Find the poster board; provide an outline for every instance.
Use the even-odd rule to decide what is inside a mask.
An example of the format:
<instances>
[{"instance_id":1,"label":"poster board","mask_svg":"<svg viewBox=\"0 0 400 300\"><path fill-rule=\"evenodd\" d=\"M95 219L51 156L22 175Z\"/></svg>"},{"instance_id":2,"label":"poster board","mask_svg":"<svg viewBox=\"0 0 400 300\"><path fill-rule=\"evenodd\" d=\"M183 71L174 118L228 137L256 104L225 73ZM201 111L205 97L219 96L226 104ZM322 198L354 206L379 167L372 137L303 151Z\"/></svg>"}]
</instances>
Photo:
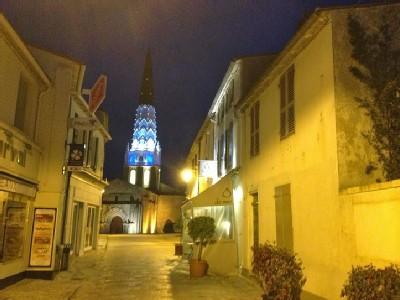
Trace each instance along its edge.
<instances>
[{"instance_id":1,"label":"poster board","mask_svg":"<svg viewBox=\"0 0 400 300\"><path fill-rule=\"evenodd\" d=\"M30 255L29 266L34 267L51 267L52 258L53 250L53 245L57 208L35 208L31 244L31 248Z\"/></svg>"}]
</instances>

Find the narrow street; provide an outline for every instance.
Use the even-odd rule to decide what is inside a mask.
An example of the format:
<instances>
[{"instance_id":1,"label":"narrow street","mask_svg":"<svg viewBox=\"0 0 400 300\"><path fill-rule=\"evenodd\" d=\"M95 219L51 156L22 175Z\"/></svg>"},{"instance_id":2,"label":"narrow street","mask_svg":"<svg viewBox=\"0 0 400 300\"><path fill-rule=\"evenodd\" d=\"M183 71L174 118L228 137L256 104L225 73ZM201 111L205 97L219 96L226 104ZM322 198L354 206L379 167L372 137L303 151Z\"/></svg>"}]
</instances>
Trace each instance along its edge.
<instances>
[{"instance_id":1,"label":"narrow street","mask_svg":"<svg viewBox=\"0 0 400 300\"><path fill-rule=\"evenodd\" d=\"M26 279L0 291L0 300L19 300L28 299L32 300L63 299L192 299L260 299L261 291L258 286L247 280L236 276L226 277L211 275L198 279L189 279L188 263L173 255L174 249L174 243L178 241L178 236L172 235L111 235L101 237L108 239L107 246L94 251L89 252L85 255L74 259L71 263L70 271L59 273L53 281Z\"/></svg>"}]
</instances>

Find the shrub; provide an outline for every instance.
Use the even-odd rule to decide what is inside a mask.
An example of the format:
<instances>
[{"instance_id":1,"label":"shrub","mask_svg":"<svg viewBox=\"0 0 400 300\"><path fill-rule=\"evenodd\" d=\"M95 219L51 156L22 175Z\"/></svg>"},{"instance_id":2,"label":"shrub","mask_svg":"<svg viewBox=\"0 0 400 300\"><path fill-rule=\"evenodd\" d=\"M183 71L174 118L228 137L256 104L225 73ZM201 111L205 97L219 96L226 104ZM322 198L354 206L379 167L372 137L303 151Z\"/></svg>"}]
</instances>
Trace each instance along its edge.
<instances>
[{"instance_id":1,"label":"shrub","mask_svg":"<svg viewBox=\"0 0 400 300\"><path fill-rule=\"evenodd\" d=\"M400 268L394 264L383 269L378 269L370 263L370 265L353 267L345 284L341 292L341 297L346 297L350 300L374 300L379 299L386 300L390 300L393 296L400 295Z\"/></svg>"},{"instance_id":2,"label":"shrub","mask_svg":"<svg viewBox=\"0 0 400 300\"><path fill-rule=\"evenodd\" d=\"M253 271L259 280L260 284L264 291L265 295L274 299L286 299L299 300L302 289L307 279L303 276L302 262L293 254L284 249L278 247L267 242L267 243L252 248L253 252L253 262L252 260Z\"/></svg>"},{"instance_id":3,"label":"shrub","mask_svg":"<svg viewBox=\"0 0 400 300\"><path fill-rule=\"evenodd\" d=\"M188 233L191 237L194 243L199 244L198 258L199 262L201 260L203 247L206 247L208 243L212 242L215 232L216 227L215 226L214 219L210 217L204 216L195 217L189 221L188 226Z\"/></svg>"}]
</instances>

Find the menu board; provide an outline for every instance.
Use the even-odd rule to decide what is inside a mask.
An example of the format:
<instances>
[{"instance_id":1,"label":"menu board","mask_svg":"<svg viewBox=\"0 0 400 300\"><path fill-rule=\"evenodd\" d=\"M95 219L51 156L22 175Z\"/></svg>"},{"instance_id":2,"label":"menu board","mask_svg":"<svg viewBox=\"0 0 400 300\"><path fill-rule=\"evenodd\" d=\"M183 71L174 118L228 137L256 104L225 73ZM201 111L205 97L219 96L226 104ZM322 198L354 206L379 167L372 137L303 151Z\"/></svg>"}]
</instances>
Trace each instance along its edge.
<instances>
[{"instance_id":1,"label":"menu board","mask_svg":"<svg viewBox=\"0 0 400 300\"><path fill-rule=\"evenodd\" d=\"M30 260L29 265L35 267L50 267L52 260L53 246L54 232L56 217L56 208L35 208L33 230L32 236L31 247Z\"/></svg>"}]
</instances>

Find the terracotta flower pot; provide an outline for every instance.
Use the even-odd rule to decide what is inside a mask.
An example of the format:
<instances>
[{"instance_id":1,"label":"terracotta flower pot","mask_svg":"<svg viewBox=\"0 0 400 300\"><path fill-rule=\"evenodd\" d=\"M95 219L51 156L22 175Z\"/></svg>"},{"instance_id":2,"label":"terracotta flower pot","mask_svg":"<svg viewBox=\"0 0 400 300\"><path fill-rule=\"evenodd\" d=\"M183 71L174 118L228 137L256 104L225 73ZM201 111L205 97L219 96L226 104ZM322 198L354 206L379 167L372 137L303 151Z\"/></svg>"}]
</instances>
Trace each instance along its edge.
<instances>
[{"instance_id":1,"label":"terracotta flower pot","mask_svg":"<svg viewBox=\"0 0 400 300\"><path fill-rule=\"evenodd\" d=\"M208 263L204 260L200 260L200 261L196 259L192 259L190 262L190 277L202 277L206 275L207 273L208 267Z\"/></svg>"}]
</instances>

